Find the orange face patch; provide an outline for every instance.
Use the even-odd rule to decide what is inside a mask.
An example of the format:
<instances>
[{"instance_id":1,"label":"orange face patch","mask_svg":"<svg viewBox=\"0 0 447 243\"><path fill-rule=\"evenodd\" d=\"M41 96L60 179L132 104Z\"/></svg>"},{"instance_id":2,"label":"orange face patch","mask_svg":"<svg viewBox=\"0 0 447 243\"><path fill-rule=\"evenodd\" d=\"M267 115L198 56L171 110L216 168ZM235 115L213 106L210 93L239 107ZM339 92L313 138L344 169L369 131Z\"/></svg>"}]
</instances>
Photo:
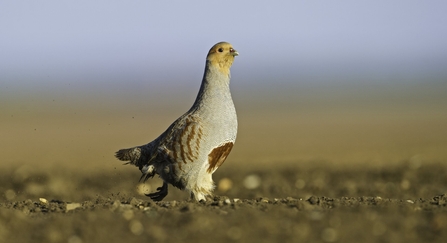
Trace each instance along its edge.
<instances>
[{"instance_id":1,"label":"orange face patch","mask_svg":"<svg viewBox=\"0 0 447 243\"><path fill-rule=\"evenodd\" d=\"M233 146L233 142L229 142L227 143L222 145L218 147L214 148L208 156L208 159L209 167L207 170L208 173L211 173L216 169L221 166L227 157L231 150Z\"/></svg>"},{"instance_id":2,"label":"orange face patch","mask_svg":"<svg viewBox=\"0 0 447 243\"><path fill-rule=\"evenodd\" d=\"M228 43L224 42L220 42L213 46L210 50L208 54L207 59L211 64L212 65L219 68L220 72L225 73L223 74L229 75L230 69L236 55L238 55L237 51L233 49L233 47Z\"/></svg>"}]
</instances>

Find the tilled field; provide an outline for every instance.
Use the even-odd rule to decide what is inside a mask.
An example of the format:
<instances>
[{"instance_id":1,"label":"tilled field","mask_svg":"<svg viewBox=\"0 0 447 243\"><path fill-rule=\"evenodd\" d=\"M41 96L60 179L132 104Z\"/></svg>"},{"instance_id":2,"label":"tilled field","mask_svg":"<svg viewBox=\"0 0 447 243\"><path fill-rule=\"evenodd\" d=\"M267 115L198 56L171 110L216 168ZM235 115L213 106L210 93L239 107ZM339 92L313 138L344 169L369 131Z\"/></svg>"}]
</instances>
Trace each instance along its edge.
<instances>
[{"instance_id":1,"label":"tilled field","mask_svg":"<svg viewBox=\"0 0 447 243\"><path fill-rule=\"evenodd\" d=\"M154 202L140 194L155 189L162 182L153 180L147 184L138 184L139 175L135 168L119 167L109 172L71 171L60 168L38 171L25 165L1 170L0 187L4 193L0 206L0 237L3 242L67 242L71 243L94 242L285 242L445 242L447 237L447 166L441 163L424 163L412 161L389 167L347 166L337 166L326 163L306 163L302 164L251 168L222 167L214 176L217 186L215 198L200 203L189 201L186 193L170 187L170 193L164 201Z\"/></svg>"}]
</instances>

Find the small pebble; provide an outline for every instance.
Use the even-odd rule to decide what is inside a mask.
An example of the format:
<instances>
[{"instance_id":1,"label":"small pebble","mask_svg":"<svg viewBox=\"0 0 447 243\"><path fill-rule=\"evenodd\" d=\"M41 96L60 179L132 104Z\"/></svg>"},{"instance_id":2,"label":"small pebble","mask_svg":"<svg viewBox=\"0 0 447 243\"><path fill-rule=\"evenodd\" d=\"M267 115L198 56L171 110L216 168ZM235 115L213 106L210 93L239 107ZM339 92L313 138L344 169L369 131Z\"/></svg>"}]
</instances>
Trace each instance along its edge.
<instances>
[{"instance_id":1,"label":"small pebble","mask_svg":"<svg viewBox=\"0 0 447 243\"><path fill-rule=\"evenodd\" d=\"M264 198L260 200L262 201L260 202L264 203L268 203L269 201L269 200Z\"/></svg>"},{"instance_id":2,"label":"small pebble","mask_svg":"<svg viewBox=\"0 0 447 243\"><path fill-rule=\"evenodd\" d=\"M261 179L258 175L252 174L253 175L249 175L244 179L243 184L247 189L254 189L258 188L261 184Z\"/></svg>"},{"instance_id":3,"label":"small pebble","mask_svg":"<svg viewBox=\"0 0 447 243\"><path fill-rule=\"evenodd\" d=\"M311 196L307 201L312 205L314 205L318 204L320 200L319 199L319 198L315 196Z\"/></svg>"},{"instance_id":4,"label":"small pebble","mask_svg":"<svg viewBox=\"0 0 447 243\"><path fill-rule=\"evenodd\" d=\"M173 200L172 202L171 200L171 207L175 207L177 205L177 201Z\"/></svg>"},{"instance_id":5,"label":"small pebble","mask_svg":"<svg viewBox=\"0 0 447 243\"><path fill-rule=\"evenodd\" d=\"M125 210L122 212L122 216L127 220L130 220L134 218L134 212L131 210Z\"/></svg>"},{"instance_id":6,"label":"small pebble","mask_svg":"<svg viewBox=\"0 0 447 243\"><path fill-rule=\"evenodd\" d=\"M48 202L48 200L44 198L39 198L39 201L44 204L47 204Z\"/></svg>"},{"instance_id":7,"label":"small pebble","mask_svg":"<svg viewBox=\"0 0 447 243\"><path fill-rule=\"evenodd\" d=\"M75 209L81 207L81 204L79 203L70 203L66 205L66 210L67 212Z\"/></svg>"},{"instance_id":8,"label":"small pebble","mask_svg":"<svg viewBox=\"0 0 447 243\"><path fill-rule=\"evenodd\" d=\"M226 192L232 188L233 184L233 183L230 179L226 178L224 178L220 180L218 184L217 189L222 192Z\"/></svg>"},{"instance_id":9,"label":"small pebble","mask_svg":"<svg viewBox=\"0 0 447 243\"><path fill-rule=\"evenodd\" d=\"M141 222L137 220L132 220L129 224L130 231L135 235L141 235L143 233L144 229L144 228Z\"/></svg>"},{"instance_id":10,"label":"small pebble","mask_svg":"<svg viewBox=\"0 0 447 243\"><path fill-rule=\"evenodd\" d=\"M141 204L141 200L134 198L132 198L130 202L130 205L135 206L137 206Z\"/></svg>"}]
</instances>

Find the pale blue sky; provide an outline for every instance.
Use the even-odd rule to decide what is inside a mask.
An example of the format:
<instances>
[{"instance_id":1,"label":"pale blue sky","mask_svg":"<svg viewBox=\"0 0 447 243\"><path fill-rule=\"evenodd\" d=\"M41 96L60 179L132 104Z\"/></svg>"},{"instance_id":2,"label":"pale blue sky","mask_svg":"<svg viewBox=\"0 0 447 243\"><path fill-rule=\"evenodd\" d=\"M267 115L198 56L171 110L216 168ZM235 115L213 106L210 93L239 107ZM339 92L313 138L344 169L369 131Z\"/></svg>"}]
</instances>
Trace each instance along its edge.
<instances>
[{"instance_id":1,"label":"pale blue sky","mask_svg":"<svg viewBox=\"0 0 447 243\"><path fill-rule=\"evenodd\" d=\"M384 1L218 1L20 1L4 0L0 4L0 92L14 92L25 88L36 92L61 88L96 89L119 89L130 87L141 89L164 86L188 87L192 85L197 89L202 76L205 56L212 45L220 41L229 41L240 53L232 69L234 85L242 87L255 83L267 86L297 83L353 81L358 82L394 82L398 80L424 80L447 77L447 2L442 0L421 1L407 0Z\"/></svg>"}]
</instances>

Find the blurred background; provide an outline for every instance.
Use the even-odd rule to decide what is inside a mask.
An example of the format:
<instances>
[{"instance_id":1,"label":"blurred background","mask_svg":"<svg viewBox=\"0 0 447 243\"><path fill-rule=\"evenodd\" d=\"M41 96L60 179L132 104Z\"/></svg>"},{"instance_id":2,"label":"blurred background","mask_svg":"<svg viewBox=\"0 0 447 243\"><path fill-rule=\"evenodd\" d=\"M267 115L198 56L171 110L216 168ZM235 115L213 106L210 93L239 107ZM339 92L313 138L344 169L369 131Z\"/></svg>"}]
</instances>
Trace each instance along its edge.
<instances>
[{"instance_id":1,"label":"blurred background","mask_svg":"<svg viewBox=\"0 0 447 243\"><path fill-rule=\"evenodd\" d=\"M164 2L142 1L1 1L0 6L0 148L2 166L26 165L30 168L56 167L83 170L106 170L122 167L113 155L116 150L150 142L192 105L201 82L207 52L211 46L220 41L229 41L240 54L233 65L231 87L239 118L239 132L236 146L224 166L240 166L289 164L322 161L344 165L386 165L406 160L418 163L447 160L447 32L445 28L447 3L443 1L304 1L230 1L174 1Z\"/></svg>"}]
</instances>

